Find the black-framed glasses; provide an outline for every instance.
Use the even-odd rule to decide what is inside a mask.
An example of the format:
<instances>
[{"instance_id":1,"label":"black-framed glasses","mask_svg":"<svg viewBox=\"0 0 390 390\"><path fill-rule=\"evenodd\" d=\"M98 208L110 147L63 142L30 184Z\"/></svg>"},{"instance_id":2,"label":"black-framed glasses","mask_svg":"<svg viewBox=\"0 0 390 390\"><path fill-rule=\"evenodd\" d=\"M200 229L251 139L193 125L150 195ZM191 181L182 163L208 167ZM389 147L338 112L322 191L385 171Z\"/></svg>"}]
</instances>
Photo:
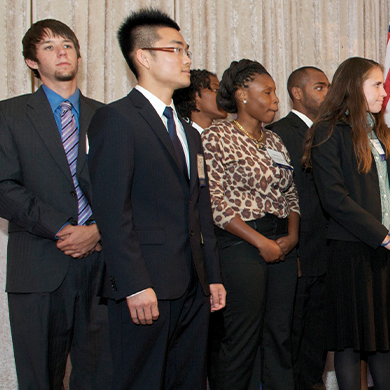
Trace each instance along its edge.
<instances>
[{"instance_id":1,"label":"black-framed glasses","mask_svg":"<svg viewBox=\"0 0 390 390\"><path fill-rule=\"evenodd\" d=\"M186 49L177 47L155 47L151 48L142 48L142 50L161 51L165 52L169 52L174 53L180 56L181 55L182 56L186 55L189 59L192 59L192 52Z\"/></svg>"}]
</instances>

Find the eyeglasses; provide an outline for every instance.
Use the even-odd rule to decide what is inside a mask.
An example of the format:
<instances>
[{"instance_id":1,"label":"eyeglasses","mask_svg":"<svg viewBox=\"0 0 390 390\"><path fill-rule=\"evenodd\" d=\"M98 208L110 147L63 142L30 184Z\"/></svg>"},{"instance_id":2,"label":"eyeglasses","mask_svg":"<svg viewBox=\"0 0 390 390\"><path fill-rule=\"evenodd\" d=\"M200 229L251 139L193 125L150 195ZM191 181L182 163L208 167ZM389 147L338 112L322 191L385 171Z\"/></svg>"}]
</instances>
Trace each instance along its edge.
<instances>
[{"instance_id":1,"label":"eyeglasses","mask_svg":"<svg viewBox=\"0 0 390 390\"><path fill-rule=\"evenodd\" d=\"M189 59L192 59L192 52L186 49L177 47L157 47L153 48L142 48L142 50L161 51L165 52L169 52L174 53L180 56L181 55L182 56L186 55Z\"/></svg>"}]
</instances>

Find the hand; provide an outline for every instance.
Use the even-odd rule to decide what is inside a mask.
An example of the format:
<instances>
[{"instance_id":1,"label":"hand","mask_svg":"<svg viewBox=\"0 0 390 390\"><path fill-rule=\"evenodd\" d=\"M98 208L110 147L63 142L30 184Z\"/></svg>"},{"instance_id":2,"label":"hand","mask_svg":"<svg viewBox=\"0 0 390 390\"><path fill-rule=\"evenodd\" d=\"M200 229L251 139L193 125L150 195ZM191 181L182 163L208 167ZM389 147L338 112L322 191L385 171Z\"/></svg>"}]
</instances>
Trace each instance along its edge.
<instances>
[{"instance_id":1,"label":"hand","mask_svg":"<svg viewBox=\"0 0 390 390\"><path fill-rule=\"evenodd\" d=\"M64 252L65 255L69 255L75 258L82 258L92 253L97 249L102 249L99 243L100 239L100 234L96 224L92 224L88 226L75 226L68 224L56 234L59 239L57 242L57 248Z\"/></svg>"},{"instance_id":2,"label":"hand","mask_svg":"<svg viewBox=\"0 0 390 390\"><path fill-rule=\"evenodd\" d=\"M286 235L288 236L281 237L277 239L276 238L276 243L280 246L285 256L286 255L296 246L296 245L298 241L298 238L292 235Z\"/></svg>"},{"instance_id":3,"label":"hand","mask_svg":"<svg viewBox=\"0 0 390 390\"><path fill-rule=\"evenodd\" d=\"M210 284L210 296L211 312L214 312L219 310L226 306L226 291L223 285L223 284L216 283L214 284Z\"/></svg>"},{"instance_id":4,"label":"hand","mask_svg":"<svg viewBox=\"0 0 390 390\"><path fill-rule=\"evenodd\" d=\"M284 261L285 257L284 253L281 248L276 241L270 239L264 238L263 243L261 247L258 247L260 254L267 263L275 263L280 261Z\"/></svg>"},{"instance_id":5,"label":"hand","mask_svg":"<svg viewBox=\"0 0 390 390\"><path fill-rule=\"evenodd\" d=\"M144 291L138 294L126 298L128 307L130 311L131 318L135 324L150 325L157 320L159 316L158 303L156 295L152 288L149 288Z\"/></svg>"}]
</instances>

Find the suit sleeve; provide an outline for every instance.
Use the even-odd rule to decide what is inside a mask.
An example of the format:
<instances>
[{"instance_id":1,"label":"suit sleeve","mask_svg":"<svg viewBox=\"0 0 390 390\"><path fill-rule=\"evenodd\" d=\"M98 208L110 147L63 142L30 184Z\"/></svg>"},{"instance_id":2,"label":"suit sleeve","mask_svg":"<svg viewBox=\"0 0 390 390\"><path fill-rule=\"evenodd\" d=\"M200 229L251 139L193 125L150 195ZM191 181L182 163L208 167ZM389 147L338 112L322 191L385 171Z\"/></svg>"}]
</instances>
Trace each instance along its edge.
<instances>
[{"instance_id":1,"label":"suit sleeve","mask_svg":"<svg viewBox=\"0 0 390 390\"><path fill-rule=\"evenodd\" d=\"M51 239L56 241L55 235L61 228L65 224L70 221L67 215L42 202L37 196L27 190L23 185L23 172L18 153L18 146L15 142L10 128L4 114L0 109L0 212L0 217L4 218L11 222L16 224L26 231L38 236Z\"/></svg>"},{"instance_id":2,"label":"suit sleeve","mask_svg":"<svg viewBox=\"0 0 390 390\"><path fill-rule=\"evenodd\" d=\"M346 185L342 165L342 154L347 152L341 148L341 131L336 125L331 135L327 140L330 128L320 127L317 131L314 142L315 147L313 147L311 155L315 182L318 189L320 199L324 208L335 221L360 240L373 248L379 247L388 232L388 231L374 216L364 209L352 198Z\"/></svg>"},{"instance_id":3,"label":"suit sleeve","mask_svg":"<svg viewBox=\"0 0 390 390\"><path fill-rule=\"evenodd\" d=\"M135 146L131 131L131 123L112 107L107 106L97 111L90 124L89 131L89 166L93 197L92 204L95 218L101 232L104 255L116 301L122 299L132 294L153 286L151 282L134 228L131 195L135 161L134 154Z\"/></svg>"},{"instance_id":4,"label":"suit sleeve","mask_svg":"<svg viewBox=\"0 0 390 390\"><path fill-rule=\"evenodd\" d=\"M200 214L201 231L202 233L204 245L204 251L208 276L210 284L217 283L222 283L222 278L220 266L219 255L217 247L217 241L215 236L214 227L213 214L212 216L211 204L208 180L208 176L205 170L205 174L206 186L200 188L199 206ZM205 165L204 169L206 169Z\"/></svg>"}]
</instances>

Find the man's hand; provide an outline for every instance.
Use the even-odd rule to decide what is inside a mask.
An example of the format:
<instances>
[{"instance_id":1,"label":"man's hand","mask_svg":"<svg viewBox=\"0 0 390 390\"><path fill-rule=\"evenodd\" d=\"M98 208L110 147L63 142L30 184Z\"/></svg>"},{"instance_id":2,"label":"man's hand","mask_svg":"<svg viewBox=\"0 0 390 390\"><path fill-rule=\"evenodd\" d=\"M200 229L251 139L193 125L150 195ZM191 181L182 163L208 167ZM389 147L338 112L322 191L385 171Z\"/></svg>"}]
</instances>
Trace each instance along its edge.
<instances>
[{"instance_id":1,"label":"man's hand","mask_svg":"<svg viewBox=\"0 0 390 390\"><path fill-rule=\"evenodd\" d=\"M67 225L57 233L58 240L57 243L57 248L64 252L67 255L69 255L75 258L81 258L89 255L95 251L95 250L100 251L101 247L99 243L100 239L100 234L96 224L95 223L88 226L79 226Z\"/></svg>"},{"instance_id":2,"label":"man's hand","mask_svg":"<svg viewBox=\"0 0 390 390\"><path fill-rule=\"evenodd\" d=\"M156 295L152 288L149 288L144 291L138 294L126 298L128 307L130 311L131 318L135 324L150 325L157 320L159 316L158 303Z\"/></svg>"},{"instance_id":3,"label":"man's hand","mask_svg":"<svg viewBox=\"0 0 390 390\"><path fill-rule=\"evenodd\" d=\"M225 307L226 303L226 291L223 285L224 284L220 284L214 283L216 284L210 284L210 291L211 295L210 296L211 312L214 312L219 310Z\"/></svg>"}]
</instances>

